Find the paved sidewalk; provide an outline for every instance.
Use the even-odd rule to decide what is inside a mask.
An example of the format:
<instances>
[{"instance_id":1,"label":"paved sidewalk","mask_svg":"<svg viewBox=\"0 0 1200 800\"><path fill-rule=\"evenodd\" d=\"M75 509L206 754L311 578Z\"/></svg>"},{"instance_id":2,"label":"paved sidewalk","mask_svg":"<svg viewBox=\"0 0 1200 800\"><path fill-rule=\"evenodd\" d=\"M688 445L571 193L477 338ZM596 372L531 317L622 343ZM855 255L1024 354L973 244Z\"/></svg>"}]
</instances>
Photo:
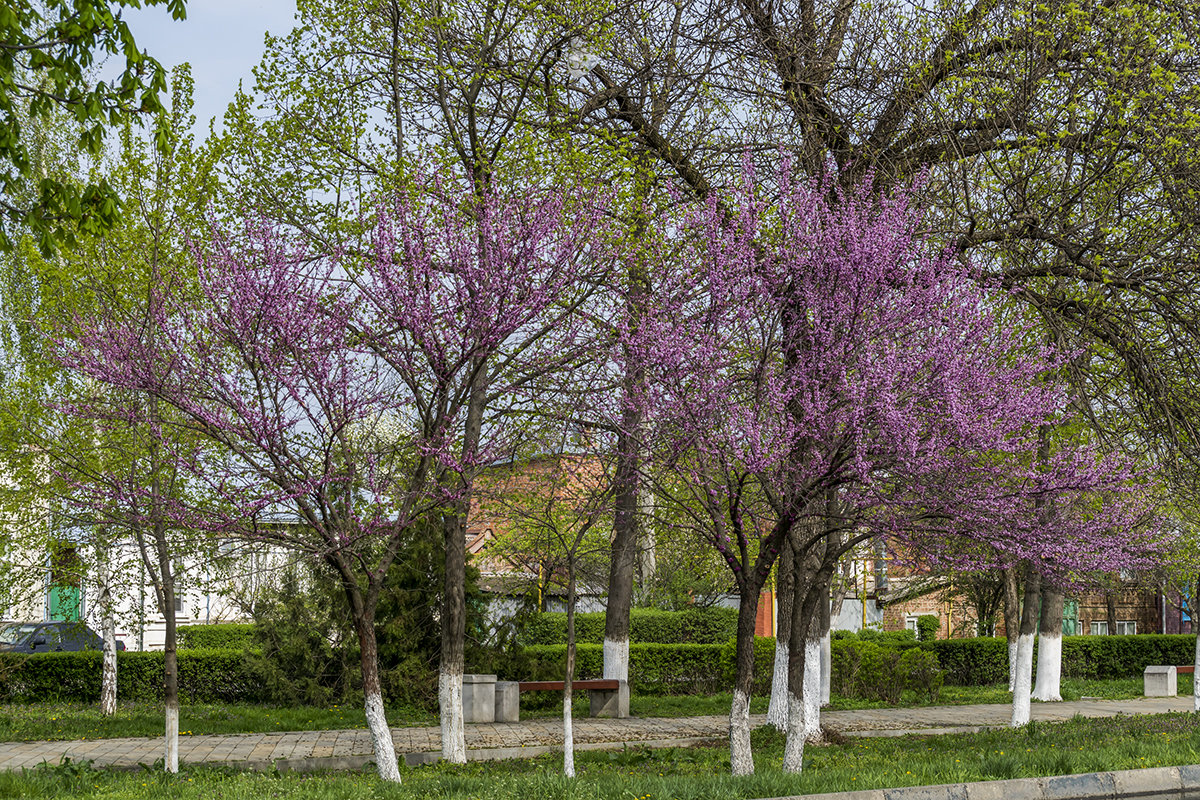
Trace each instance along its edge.
<instances>
[{"instance_id":1,"label":"paved sidewalk","mask_svg":"<svg viewBox=\"0 0 1200 800\"><path fill-rule=\"evenodd\" d=\"M233 765L249 769L344 769L361 767L372 759L371 741L367 730L346 730L186 736L180 738L180 758L183 762ZM1011 706L1003 704L898 708L824 712L821 719L825 725L851 736L889 736L907 733L938 733L972 731L1008 725ZM575 736L577 749L618 749L627 745L684 746L725 738L728 728L726 716L628 719L575 719ZM126 738L77 741L0 743L0 771L30 767L46 761L57 764L64 755L74 761L91 760L98 766L133 767L140 763L151 764L163 755L161 738ZM466 738L469 758L478 760L537 756L561 747L561 720L550 718L511 723L467 725ZM1031 705L1034 720L1059 721L1078 716L1095 717L1193 710L1191 696L1118 701L1088 700ZM392 733L397 751L410 765L437 760L441 737L437 727L393 728ZM753 724L764 724L764 715L754 715Z\"/></svg>"}]
</instances>

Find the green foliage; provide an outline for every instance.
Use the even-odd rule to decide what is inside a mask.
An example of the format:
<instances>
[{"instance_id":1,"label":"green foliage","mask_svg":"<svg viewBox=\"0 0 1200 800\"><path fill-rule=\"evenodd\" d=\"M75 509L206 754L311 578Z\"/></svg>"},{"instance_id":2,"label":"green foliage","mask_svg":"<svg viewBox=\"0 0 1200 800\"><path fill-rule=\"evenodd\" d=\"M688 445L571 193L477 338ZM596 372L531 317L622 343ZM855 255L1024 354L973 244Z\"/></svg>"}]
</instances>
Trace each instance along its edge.
<instances>
[{"instance_id":1,"label":"green foliage","mask_svg":"<svg viewBox=\"0 0 1200 800\"><path fill-rule=\"evenodd\" d=\"M695 608L678 611L667 611L656 609L636 608L631 611L631 642L670 644L718 644L726 642L736 635L737 609L719 608ZM522 639L530 645L564 644L566 637L566 615L562 613L543 613L532 618L523 630ZM576 614L576 642L602 643L604 635L604 612Z\"/></svg>"},{"instance_id":2,"label":"green foliage","mask_svg":"<svg viewBox=\"0 0 1200 800\"><path fill-rule=\"evenodd\" d=\"M289 704L326 705L347 700L360 680L356 650L347 646L346 615L328 587L305 586L304 574L300 569L291 568L282 572L272 590L255 605L256 624L252 626L252 642L257 651L247 655L254 668L262 677L267 695L276 701Z\"/></svg>"},{"instance_id":3,"label":"green foliage","mask_svg":"<svg viewBox=\"0 0 1200 800\"><path fill-rule=\"evenodd\" d=\"M1145 667L1152 665L1190 665L1194 662L1196 637L1192 635L1170 635L1148 634L1129 636L1084 636L1064 637L1062 657L1063 676L1080 678L1116 678L1141 676Z\"/></svg>"},{"instance_id":4,"label":"green foliage","mask_svg":"<svg viewBox=\"0 0 1200 800\"><path fill-rule=\"evenodd\" d=\"M0 664L10 668L0 668L0 697L6 701L36 702L53 701L98 702L100 695L102 653L94 651L29 655L5 653L0 655ZM178 657L180 700L189 703L228 702L256 702L268 699L261 676L242 651L196 649L179 652ZM164 681L164 654L160 652L119 652L118 657L118 696L126 700L162 701Z\"/></svg>"},{"instance_id":5,"label":"green foliage","mask_svg":"<svg viewBox=\"0 0 1200 800\"><path fill-rule=\"evenodd\" d=\"M920 615L917 619L917 640L923 642L935 640L940 626L937 615Z\"/></svg>"},{"instance_id":6,"label":"green foliage","mask_svg":"<svg viewBox=\"0 0 1200 800\"><path fill-rule=\"evenodd\" d=\"M327 568L317 563L284 570L277 583L255 602L254 644L261 652L256 657L256 667L264 676L274 702L320 705L347 701L361 689L360 652L358 638L342 587ZM437 663L440 651L440 621L443 574L439 520L415 526L400 550L402 556L391 565L376 611L375 626L382 690L387 701L432 709L437 703ZM467 602L466 661L473 670L482 665L504 668L511 660L499 655L509 648L491 649L495 641L483 627L486 599L476 585L478 570L467 564Z\"/></svg>"},{"instance_id":7,"label":"green foliage","mask_svg":"<svg viewBox=\"0 0 1200 800\"><path fill-rule=\"evenodd\" d=\"M36 174L37 150L23 127L54 124L54 115L65 113L79 130L77 148L93 155L100 152L106 127L119 125L145 113L162 112L159 93L166 89L165 73L159 64L139 49L120 11L125 6L165 5L177 21L185 17L184 0L17 0L0 8L0 116L0 247L13 245L12 225L24 226L35 236L41 250L48 254L61 244L73 244L76 229L91 235L111 227L117 221L119 201L115 190L103 179L81 186L78 181ZM124 71L111 82L95 82L91 76L97 57L124 56Z\"/></svg>"},{"instance_id":8,"label":"green foliage","mask_svg":"<svg viewBox=\"0 0 1200 800\"><path fill-rule=\"evenodd\" d=\"M831 691L845 697L877 700L893 705L898 704L904 689L910 689L934 702L945 680L945 671L941 669L936 656L917 647L901 649L882 645L872 640L841 639L832 642L831 675Z\"/></svg>"},{"instance_id":9,"label":"green foliage","mask_svg":"<svg viewBox=\"0 0 1200 800\"><path fill-rule=\"evenodd\" d=\"M903 649L918 646L916 635L913 631L906 629L894 631L882 631L872 628L864 628L856 632L839 630L831 632L831 639L835 641L840 640L870 641L882 646Z\"/></svg>"},{"instance_id":10,"label":"green foliage","mask_svg":"<svg viewBox=\"0 0 1200 800\"><path fill-rule=\"evenodd\" d=\"M946 681L952 684L969 686L988 685L1008 681L1008 652L1006 639L986 637L938 640L923 643L921 647L935 654L940 664L947 672Z\"/></svg>"},{"instance_id":11,"label":"green foliage","mask_svg":"<svg viewBox=\"0 0 1200 800\"><path fill-rule=\"evenodd\" d=\"M704 694L728 689L734 683L736 647L734 640L721 644L685 644L635 643L630 644L629 679L632 691L653 694ZM527 671L516 675L500 675L501 678L524 680L561 680L565 669L566 645L553 644L549 645L531 645L524 648L528 663ZM774 638L755 637L755 693L769 692L774 661ZM603 647L599 644L577 644L576 649L576 678L598 678L602 676Z\"/></svg>"},{"instance_id":12,"label":"green foliage","mask_svg":"<svg viewBox=\"0 0 1200 800\"><path fill-rule=\"evenodd\" d=\"M179 649L242 649L252 646L254 639L254 624L219 623L215 624L180 626L177 631Z\"/></svg>"},{"instance_id":13,"label":"green foliage","mask_svg":"<svg viewBox=\"0 0 1200 800\"><path fill-rule=\"evenodd\" d=\"M1100 679L1140 677L1145 667L1152 665L1189 665L1193 663L1195 650L1195 635L1146 634L1133 636L1071 636L1063 638L1062 673L1065 678ZM947 670L947 682L960 685L985 685L1006 681L1008 673L1008 653L1006 639L982 637L971 639L941 640L923 643L921 647L935 653L940 663Z\"/></svg>"},{"instance_id":14,"label":"green foliage","mask_svg":"<svg viewBox=\"0 0 1200 800\"><path fill-rule=\"evenodd\" d=\"M906 686L931 704L936 703L945 682L946 671L941 669L936 656L932 653L922 649L912 648L903 652L898 662L898 668L901 674L906 677Z\"/></svg>"}]
</instances>

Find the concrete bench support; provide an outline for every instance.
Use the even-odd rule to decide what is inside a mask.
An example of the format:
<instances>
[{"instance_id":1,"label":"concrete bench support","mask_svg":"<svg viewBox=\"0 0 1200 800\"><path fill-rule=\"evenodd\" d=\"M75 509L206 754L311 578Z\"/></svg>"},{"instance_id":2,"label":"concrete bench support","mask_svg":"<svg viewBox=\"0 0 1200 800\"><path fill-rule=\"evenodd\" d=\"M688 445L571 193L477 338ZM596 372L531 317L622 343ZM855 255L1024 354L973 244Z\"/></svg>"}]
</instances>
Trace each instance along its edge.
<instances>
[{"instance_id":1,"label":"concrete bench support","mask_svg":"<svg viewBox=\"0 0 1200 800\"><path fill-rule=\"evenodd\" d=\"M629 718L629 687L627 681L620 681L617 689L589 689L589 711L591 717L620 718Z\"/></svg>"},{"instance_id":2,"label":"concrete bench support","mask_svg":"<svg viewBox=\"0 0 1200 800\"><path fill-rule=\"evenodd\" d=\"M498 681L495 685L495 705L494 722L519 722L520 716L519 707L519 683L515 681Z\"/></svg>"},{"instance_id":3,"label":"concrete bench support","mask_svg":"<svg viewBox=\"0 0 1200 800\"><path fill-rule=\"evenodd\" d=\"M1155 696L1177 696L1177 668L1173 666L1147 666L1144 671L1144 695L1148 697Z\"/></svg>"},{"instance_id":4,"label":"concrete bench support","mask_svg":"<svg viewBox=\"0 0 1200 800\"><path fill-rule=\"evenodd\" d=\"M489 675L481 674L463 674L463 700L464 722L469 723L491 723L495 720L497 676L493 674Z\"/></svg>"}]
</instances>

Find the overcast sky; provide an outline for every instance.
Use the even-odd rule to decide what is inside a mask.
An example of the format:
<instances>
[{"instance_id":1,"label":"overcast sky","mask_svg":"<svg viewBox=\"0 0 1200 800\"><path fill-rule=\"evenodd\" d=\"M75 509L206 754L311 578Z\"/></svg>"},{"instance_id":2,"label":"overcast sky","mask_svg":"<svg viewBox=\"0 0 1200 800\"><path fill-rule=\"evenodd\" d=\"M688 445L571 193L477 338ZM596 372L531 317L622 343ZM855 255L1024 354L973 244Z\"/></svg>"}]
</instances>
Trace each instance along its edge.
<instances>
[{"instance_id":1,"label":"overcast sky","mask_svg":"<svg viewBox=\"0 0 1200 800\"><path fill-rule=\"evenodd\" d=\"M187 4L187 20L180 22L173 21L163 5L139 10L125 9L122 15L129 23L140 48L146 50L169 70L180 63L190 62L195 85L196 136L200 140L208 130L208 119L216 117L218 124L241 79L248 90L253 88L252 68L261 61L264 34L284 35L294 27L295 0L191 0Z\"/></svg>"}]
</instances>

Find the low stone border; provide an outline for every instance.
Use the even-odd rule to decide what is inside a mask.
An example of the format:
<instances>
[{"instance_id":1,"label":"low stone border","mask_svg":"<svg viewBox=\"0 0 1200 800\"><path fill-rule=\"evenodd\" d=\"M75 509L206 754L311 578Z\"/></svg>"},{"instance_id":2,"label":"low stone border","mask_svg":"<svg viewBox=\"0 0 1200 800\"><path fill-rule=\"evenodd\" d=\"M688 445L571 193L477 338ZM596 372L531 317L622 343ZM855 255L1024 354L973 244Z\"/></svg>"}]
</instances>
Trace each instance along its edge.
<instances>
[{"instance_id":1,"label":"low stone border","mask_svg":"<svg viewBox=\"0 0 1200 800\"><path fill-rule=\"evenodd\" d=\"M1139 800L1194 800L1200 797L1200 765L1176 766L1058 776L868 790L774 798L768 800L1124 800L1128 798Z\"/></svg>"}]
</instances>

